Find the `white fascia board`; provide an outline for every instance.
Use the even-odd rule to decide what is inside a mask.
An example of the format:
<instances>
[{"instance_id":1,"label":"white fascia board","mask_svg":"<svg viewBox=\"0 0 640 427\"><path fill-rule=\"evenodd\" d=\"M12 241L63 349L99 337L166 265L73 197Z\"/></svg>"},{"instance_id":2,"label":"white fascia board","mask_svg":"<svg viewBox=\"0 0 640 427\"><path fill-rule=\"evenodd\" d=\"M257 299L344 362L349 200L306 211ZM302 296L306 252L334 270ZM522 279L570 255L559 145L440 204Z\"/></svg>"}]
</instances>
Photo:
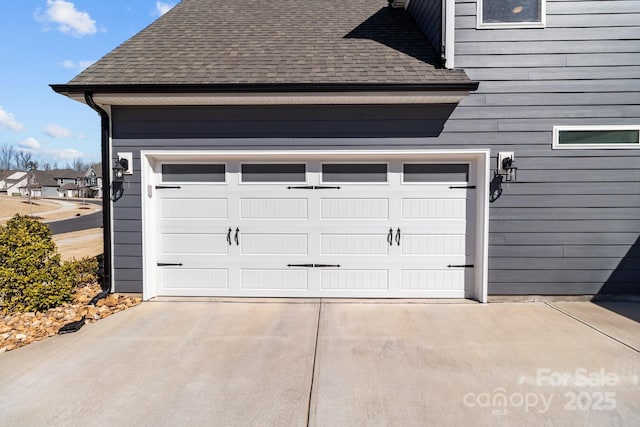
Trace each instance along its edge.
<instances>
[{"instance_id":1,"label":"white fascia board","mask_svg":"<svg viewBox=\"0 0 640 427\"><path fill-rule=\"evenodd\" d=\"M443 29L442 33L443 37L443 42L445 57L445 67L448 69L455 69L455 0L442 0L443 16Z\"/></svg>"},{"instance_id":2,"label":"white fascia board","mask_svg":"<svg viewBox=\"0 0 640 427\"><path fill-rule=\"evenodd\" d=\"M95 93L94 98L95 102L101 105L168 105L308 105L360 105L383 104L451 104L458 103L468 95L469 91L463 91L403 92L366 92L350 93L346 92L320 93L296 93L280 94L276 93L254 94L142 94L121 93L105 94Z\"/></svg>"}]
</instances>

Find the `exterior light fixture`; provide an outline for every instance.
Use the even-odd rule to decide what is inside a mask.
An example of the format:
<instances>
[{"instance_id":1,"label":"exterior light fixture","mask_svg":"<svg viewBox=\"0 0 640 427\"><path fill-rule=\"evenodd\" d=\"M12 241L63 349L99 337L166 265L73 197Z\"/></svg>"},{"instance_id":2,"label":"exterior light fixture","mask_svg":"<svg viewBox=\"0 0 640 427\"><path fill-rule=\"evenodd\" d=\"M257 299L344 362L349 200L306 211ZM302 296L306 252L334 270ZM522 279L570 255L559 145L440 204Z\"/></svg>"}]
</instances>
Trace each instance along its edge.
<instances>
[{"instance_id":1,"label":"exterior light fixture","mask_svg":"<svg viewBox=\"0 0 640 427\"><path fill-rule=\"evenodd\" d=\"M113 171L113 178L114 182L123 182L124 180L125 171L127 171L128 167L128 163L127 159L119 159L117 160L116 160L112 169Z\"/></svg>"}]
</instances>

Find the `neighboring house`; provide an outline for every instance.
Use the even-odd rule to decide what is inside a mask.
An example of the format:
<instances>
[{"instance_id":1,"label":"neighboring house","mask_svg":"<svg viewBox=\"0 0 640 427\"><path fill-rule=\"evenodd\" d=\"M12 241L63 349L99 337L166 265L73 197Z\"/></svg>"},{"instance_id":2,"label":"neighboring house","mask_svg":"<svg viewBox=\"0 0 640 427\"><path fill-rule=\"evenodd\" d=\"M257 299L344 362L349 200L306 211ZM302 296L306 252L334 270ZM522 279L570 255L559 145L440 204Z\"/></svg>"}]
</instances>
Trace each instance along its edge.
<instances>
[{"instance_id":1,"label":"neighboring house","mask_svg":"<svg viewBox=\"0 0 640 427\"><path fill-rule=\"evenodd\" d=\"M89 167L82 178L82 182L80 191L85 192L84 197L98 198L102 198L102 164L96 164Z\"/></svg>"},{"instance_id":2,"label":"neighboring house","mask_svg":"<svg viewBox=\"0 0 640 427\"><path fill-rule=\"evenodd\" d=\"M8 195L20 194L18 187L25 180L26 172L20 171L12 170L10 171L4 171L0 172L0 192L5 193Z\"/></svg>"},{"instance_id":3,"label":"neighboring house","mask_svg":"<svg viewBox=\"0 0 640 427\"><path fill-rule=\"evenodd\" d=\"M31 189L31 197L77 197L77 172L70 169L62 169L64 170L41 171L33 171L29 173L25 173L24 177L20 183L11 188L17 188L23 197L27 197ZM75 191L71 189L75 187Z\"/></svg>"},{"instance_id":4,"label":"neighboring house","mask_svg":"<svg viewBox=\"0 0 640 427\"><path fill-rule=\"evenodd\" d=\"M55 91L88 104L102 115L103 153L109 159L132 157L131 170L105 214L113 213L113 230L106 227L106 265L113 261L113 291L143 292L146 299L159 295L347 297L440 297L484 300L493 295L639 294L640 290L640 78L640 1L619 2L522 0L512 4L504 0L410 0L388 8L385 0L326 1L184 0L160 19Z\"/></svg>"}]
</instances>

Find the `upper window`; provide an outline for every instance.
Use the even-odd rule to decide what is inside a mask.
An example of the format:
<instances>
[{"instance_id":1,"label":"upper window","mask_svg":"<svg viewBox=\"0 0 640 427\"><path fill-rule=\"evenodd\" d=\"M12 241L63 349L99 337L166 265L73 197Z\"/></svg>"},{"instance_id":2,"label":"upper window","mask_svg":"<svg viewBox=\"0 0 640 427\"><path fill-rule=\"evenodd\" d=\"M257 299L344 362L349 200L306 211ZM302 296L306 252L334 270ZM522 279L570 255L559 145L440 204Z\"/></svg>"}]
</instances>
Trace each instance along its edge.
<instances>
[{"instance_id":1,"label":"upper window","mask_svg":"<svg viewBox=\"0 0 640 427\"><path fill-rule=\"evenodd\" d=\"M225 183L225 164L162 164L162 182L184 182L205 183L209 182L218 183Z\"/></svg>"},{"instance_id":2,"label":"upper window","mask_svg":"<svg viewBox=\"0 0 640 427\"><path fill-rule=\"evenodd\" d=\"M478 0L478 28L514 28L543 27L545 23L545 0Z\"/></svg>"},{"instance_id":3,"label":"upper window","mask_svg":"<svg viewBox=\"0 0 640 427\"><path fill-rule=\"evenodd\" d=\"M302 163L300 164L286 164L264 163L249 163L241 165L241 183L302 183L306 182L306 165Z\"/></svg>"},{"instance_id":4,"label":"upper window","mask_svg":"<svg viewBox=\"0 0 640 427\"><path fill-rule=\"evenodd\" d=\"M387 164L382 163L378 164L363 164L330 163L322 165L322 183L387 183Z\"/></svg>"},{"instance_id":5,"label":"upper window","mask_svg":"<svg viewBox=\"0 0 640 427\"><path fill-rule=\"evenodd\" d=\"M640 126L555 126L553 129L553 148L558 149L619 149L640 148Z\"/></svg>"}]
</instances>

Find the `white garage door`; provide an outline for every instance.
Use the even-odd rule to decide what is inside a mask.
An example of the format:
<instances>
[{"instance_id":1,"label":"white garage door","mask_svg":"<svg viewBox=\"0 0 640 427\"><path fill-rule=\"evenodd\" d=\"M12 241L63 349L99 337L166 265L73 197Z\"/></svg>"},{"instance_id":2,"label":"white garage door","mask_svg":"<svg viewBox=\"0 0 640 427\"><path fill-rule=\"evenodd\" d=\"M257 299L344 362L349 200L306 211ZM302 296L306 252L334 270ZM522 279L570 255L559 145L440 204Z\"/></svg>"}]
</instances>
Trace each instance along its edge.
<instances>
[{"instance_id":1,"label":"white garage door","mask_svg":"<svg viewBox=\"0 0 640 427\"><path fill-rule=\"evenodd\" d=\"M473 163L457 162L306 161L264 162L229 160L203 163L160 162L155 166L156 180L153 191L156 231L155 275L158 295L173 296L276 296L299 297L434 297L461 298L473 294L474 200Z\"/></svg>"}]
</instances>

